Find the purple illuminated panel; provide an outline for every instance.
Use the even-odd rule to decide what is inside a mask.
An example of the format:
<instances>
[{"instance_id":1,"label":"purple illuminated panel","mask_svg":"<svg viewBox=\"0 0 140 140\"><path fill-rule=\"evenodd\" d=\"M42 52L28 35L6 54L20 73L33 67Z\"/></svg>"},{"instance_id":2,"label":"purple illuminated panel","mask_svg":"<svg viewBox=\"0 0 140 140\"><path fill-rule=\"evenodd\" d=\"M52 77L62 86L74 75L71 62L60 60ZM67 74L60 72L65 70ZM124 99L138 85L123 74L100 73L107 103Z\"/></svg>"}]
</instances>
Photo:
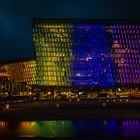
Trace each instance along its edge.
<instances>
[{"instance_id":1,"label":"purple illuminated panel","mask_svg":"<svg viewBox=\"0 0 140 140\"><path fill-rule=\"evenodd\" d=\"M112 30L113 38L113 43L112 48L114 63L116 64L118 73L117 75L118 83L119 83L123 86L133 84L140 84L140 46L140 25L138 24L133 25L129 24L121 24L119 25L113 25L111 29Z\"/></svg>"}]
</instances>

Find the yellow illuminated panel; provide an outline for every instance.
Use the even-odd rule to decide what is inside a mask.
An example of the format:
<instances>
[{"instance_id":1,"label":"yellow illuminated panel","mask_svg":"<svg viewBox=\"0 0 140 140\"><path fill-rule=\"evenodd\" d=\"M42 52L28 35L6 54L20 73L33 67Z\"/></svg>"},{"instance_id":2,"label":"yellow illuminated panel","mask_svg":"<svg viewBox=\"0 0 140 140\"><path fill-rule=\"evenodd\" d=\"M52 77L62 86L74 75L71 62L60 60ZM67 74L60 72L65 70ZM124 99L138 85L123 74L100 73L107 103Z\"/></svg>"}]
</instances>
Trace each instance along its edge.
<instances>
[{"instance_id":1,"label":"yellow illuminated panel","mask_svg":"<svg viewBox=\"0 0 140 140\"><path fill-rule=\"evenodd\" d=\"M36 72L36 64L34 60L30 60L28 61L18 62L8 63L10 64L5 64L4 66L6 70L8 79L11 80L12 80L17 83L25 82L29 85L35 84L36 82L35 78Z\"/></svg>"}]
</instances>

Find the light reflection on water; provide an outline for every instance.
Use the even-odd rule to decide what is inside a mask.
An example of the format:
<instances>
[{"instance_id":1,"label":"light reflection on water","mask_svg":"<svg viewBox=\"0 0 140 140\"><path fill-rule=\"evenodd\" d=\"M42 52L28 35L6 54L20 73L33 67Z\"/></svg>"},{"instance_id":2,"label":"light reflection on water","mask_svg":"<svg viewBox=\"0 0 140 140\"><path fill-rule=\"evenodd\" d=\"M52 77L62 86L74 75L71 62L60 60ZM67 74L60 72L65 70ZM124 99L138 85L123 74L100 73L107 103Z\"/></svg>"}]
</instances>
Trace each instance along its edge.
<instances>
[{"instance_id":1,"label":"light reflection on water","mask_svg":"<svg viewBox=\"0 0 140 140\"><path fill-rule=\"evenodd\" d=\"M0 137L8 136L23 137L74 137L99 136L140 136L140 120L56 120L50 121L52 120L49 120L45 121L0 121Z\"/></svg>"}]
</instances>

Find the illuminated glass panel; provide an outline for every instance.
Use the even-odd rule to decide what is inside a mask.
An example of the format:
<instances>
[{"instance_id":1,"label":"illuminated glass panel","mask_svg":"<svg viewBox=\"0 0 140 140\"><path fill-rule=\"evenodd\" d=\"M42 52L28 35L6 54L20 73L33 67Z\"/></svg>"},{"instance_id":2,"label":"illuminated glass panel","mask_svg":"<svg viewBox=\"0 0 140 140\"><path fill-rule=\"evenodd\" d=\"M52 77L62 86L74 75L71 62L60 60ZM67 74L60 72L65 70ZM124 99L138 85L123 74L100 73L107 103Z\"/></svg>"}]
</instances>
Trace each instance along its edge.
<instances>
[{"instance_id":1,"label":"illuminated glass panel","mask_svg":"<svg viewBox=\"0 0 140 140\"><path fill-rule=\"evenodd\" d=\"M64 20L56 21L44 19L34 19L33 22L33 34L32 32L33 43L35 47L36 55L37 68L37 72L36 76L37 84L41 85L56 86L93 87L111 88L119 86L131 86L140 84L140 54L139 50L140 46L140 24L137 22L132 23L119 21L115 22L111 21L106 22L98 21L100 22L92 21L88 22L82 20L76 21L72 20L70 21Z\"/></svg>"},{"instance_id":2,"label":"illuminated glass panel","mask_svg":"<svg viewBox=\"0 0 140 140\"><path fill-rule=\"evenodd\" d=\"M73 85L76 86L87 86L98 87L96 86L105 87L114 87L114 86L116 82L116 75L114 70L113 72L114 65L112 62L111 54L110 54L112 38L110 32L107 31L108 29L105 25L101 24L78 24L74 26L73 42L72 55L73 53L72 68L72 77Z\"/></svg>"},{"instance_id":3,"label":"illuminated glass panel","mask_svg":"<svg viewBox=\"0 0 140 140\"><path fill-rule=\"evenodd\" d=\"M71 48L72 42L71 36L72 30L72 26L67 24L63 24L59 25L55 24L38 24L37 23L38 27L34 29L36 29L36 31L33 30L33 41L35 46L36 54L37 60L36 58L37 70L37 74L36 76L37 84L41 85L45 85L52 86L52 85L57 86L69 86L71 85L70 76L71 78L70 64L71 66L70 62L72 57L72 52Z\"/></svg>"},{"instance_id":4,"label":"illuminated glass panel","mask_svg":"<svg viewBox=\"0 0 140 140\"><path fill-rule=\"evenodd\" d=\"M14 62L7 64L6 64L2 67L5 67L7 74L9 80L13 80L13 82L20 83L24 82L29 85L35 84L36 82L35 76L36 74L36 64L34 60L27 60L29 61Z\"/></svg>"},{"instance_id":5,"label":"illuminated glass panel","mask_svg":"<svg viewBox=\"0 0 140 140\"><path fill-rule=\"evenodd\" d=\"M125 86L134 84L140 84L140 45L140 24L115 24L111 26L113 39L112 50L114 62L116 64L117 70L118 84L122 86Z\"/></svg>"}]
</instances>

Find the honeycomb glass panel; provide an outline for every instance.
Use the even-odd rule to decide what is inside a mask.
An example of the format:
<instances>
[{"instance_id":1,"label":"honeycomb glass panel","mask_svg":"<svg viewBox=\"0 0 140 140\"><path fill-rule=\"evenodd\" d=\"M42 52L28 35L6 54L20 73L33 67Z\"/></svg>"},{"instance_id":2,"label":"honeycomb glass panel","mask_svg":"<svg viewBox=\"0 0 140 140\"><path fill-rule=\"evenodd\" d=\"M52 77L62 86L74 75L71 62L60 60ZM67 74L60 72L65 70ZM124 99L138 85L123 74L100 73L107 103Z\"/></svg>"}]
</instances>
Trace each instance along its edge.
<instances>
[{"instance_id":1,"label":"honeycomb glass panel","mask_svg":"<svg viewBox=\"0 0 140 140\"><path fill-rule=\"evenodd\" d=\"M33 41L35 45L35 47L37 60L36 60L38 75L36 75L37 84L40 84L39 80L44 82L41 82L41 85L46 85L59 86L57 85L64 86L70 86L71 84L69 81L65 82L65 80L64 76L67 76L67 78L65 79L70 79L71 75L70 70L70 64L71 58L69 58L69 63L67 66L67 60L65 60L65 57L69 57L71 52L71 46L72 45L68 45L72 42L72 38L71 40L70 35L72 32L72 28L64 24L50 24L44 23L42 27L40 23L36 23L40 26L33 26L36 28L38 27L38 32L34 33L33 31L34 37ZM70 33L68 29L70 28ZM39 42L41 44L38 46ZM67 51L68 48L70 51ZM45 59L41 59L41 57L43 58ZM42 77L39 75L43 75ZM61 85L59 84L60 82L61 84Z\"/></svg>"},{"instance_id":2,"label":"honeycomb glass panel","mask_svg":"<svg viewBox=\"0 0 140 140\"><path fill-rule=\"evenodd\" d=\"M68 20L54 21L56 20L50 22L46 19L35 19L33 22L33 30L32 34L34 47L36 52L36 72L37 70L36 78L37 84L45 85L60 86L71 86L75 87L79 86L86 87L92 87L113 88L119 86L131 86L140 84L140 41L140 24L136 22L137 23L121 22L99 22L94 23L94 21L86 22L76 21L64 22Z\"/></svg>"}]
</instances>

